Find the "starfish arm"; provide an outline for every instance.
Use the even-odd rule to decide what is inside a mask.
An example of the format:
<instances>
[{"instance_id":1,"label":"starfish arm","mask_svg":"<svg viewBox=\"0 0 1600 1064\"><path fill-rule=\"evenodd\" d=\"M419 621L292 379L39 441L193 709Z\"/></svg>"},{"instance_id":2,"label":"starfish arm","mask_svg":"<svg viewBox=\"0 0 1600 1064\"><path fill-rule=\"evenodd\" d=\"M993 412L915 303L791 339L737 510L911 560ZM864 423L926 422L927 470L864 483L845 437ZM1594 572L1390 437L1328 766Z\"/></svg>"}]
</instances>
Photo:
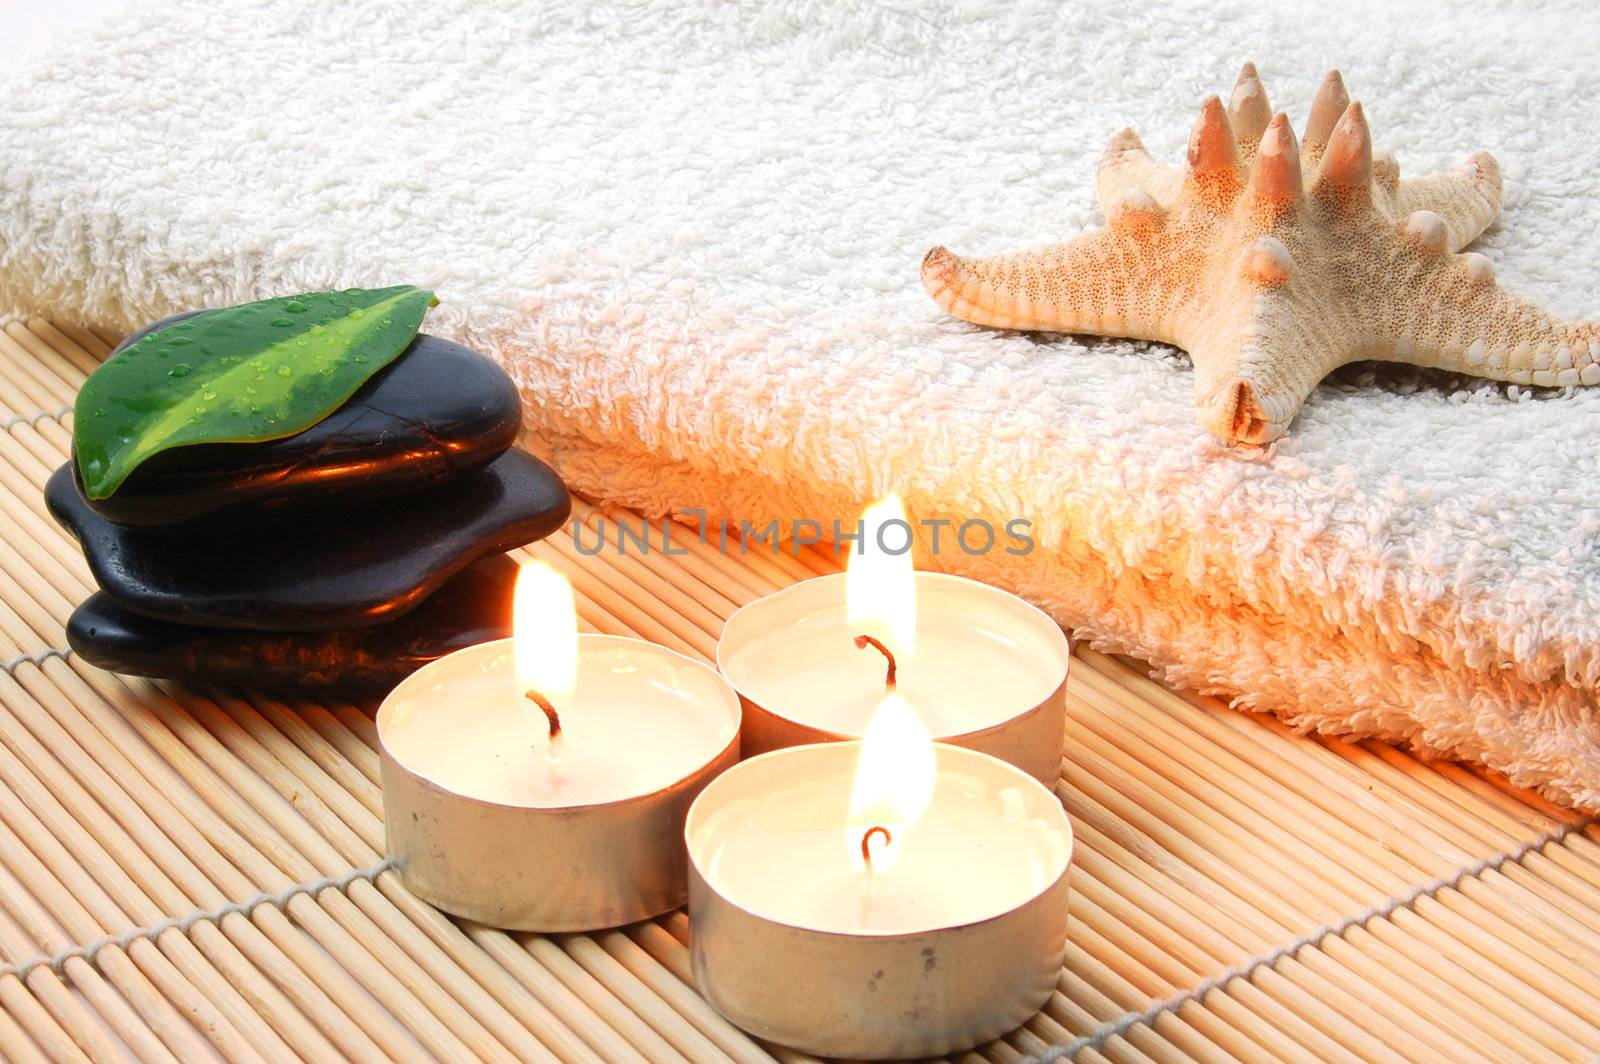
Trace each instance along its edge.
<instances>
[{"instance_id":1,"label":"starfish arm","mask_svg":"<svg viewBox=\"0 0 1600 1064\"><path fill-rule=\"evenodd\" d=\"M989 258L962 258L939 246L931 250L924 259L921 275L924 287L945 312L969 322L1000 328L1067 332L1163 340L1167 338L1166 320L1171 314L1159 305L1161 287L1150 283L1161 267L1151 241L1132 230L1160 228L1163 212L1148 196L1113 215L1113 225L1050 247Z\"/></svg>"},{"instance_id":2,"label":"starfish arm","mask_svg":"<svg viewBox=\"0 0 1600 1064\"><path fill-rule=\"evenodd\" d=\"M1183 179L1182 170L1158 162L1150 156L1137 135L1130 129L1123 129L1111 139L1097 167L1095 182L1096 198L1103 211L1110 215L1115 200L1129 191L1143 191L1164 207L1170 207L1177 198Z\"/></svg>"},{"instance_id":3,"label":"starfish arm","mask_svg":"<svg viewBox=\"0 0 1600 1064\"><path fill-rule=\"evenodd\" d=\"M1487 259L1478 253L1444 254L1420 271L1404 299L1389 300L1377 334L1382 348L1372 356L1507 381L1553 387L1600 384L1600 322L1570 322L1547 313L1528 300L1496 285Z\"/></svg>"},{"instance_id":4,"label":"starfish arm","mask_svg":"<svg viewBox=\"0 0 1600 1064\"><path fill-rule=\"evenodd\" d=\"M1309 395L1329 372L1354 358L1340 313L1285 288L1261 291L1247 300L1233 303L1239 310L1230 315L1213 315L1191 336L1183 336L1195 370L1194 403L1198 422L1215 435L1228 442L1264 444L1285 434Z\"/></svg>"},{"instance_id":5,"label":"starfish arm","mask_svg":"<svg viewBox=\"0 0 1600 1064\"><path fill-rule=\"evenodd\" d=\"M1458 251L1470 244L1490 225L1498 214L1502 201L1502 184L1499 166L1493 156L1481 151L1455 170L1399 181L1395 197L1395 217L1403 218L1421 209L1438 214L1446 226L1448 250Z\"/></svg>"}]
</instances>

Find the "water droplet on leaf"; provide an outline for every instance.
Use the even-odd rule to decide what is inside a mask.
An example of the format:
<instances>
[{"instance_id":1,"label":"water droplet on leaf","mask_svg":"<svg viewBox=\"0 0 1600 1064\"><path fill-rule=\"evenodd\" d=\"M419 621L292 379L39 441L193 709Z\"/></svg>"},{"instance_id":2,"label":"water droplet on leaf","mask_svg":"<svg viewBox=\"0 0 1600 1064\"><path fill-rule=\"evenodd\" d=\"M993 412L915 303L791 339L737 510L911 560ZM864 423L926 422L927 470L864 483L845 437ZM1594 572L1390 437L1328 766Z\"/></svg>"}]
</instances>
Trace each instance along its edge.
<instances>
[{"instance_id":1,"label":"water droplet on leaf","mask_svg":"<svg viewBox=\"0 0 1600 1064\"><path fill-rule=\"evenodd\" d=\"M308 309L305 304L297 300L290 299L284 306L285 311L292 313L303 313Z\"/></svg>"},{"instance_id":2,"label":"water droplet on leaf","mask_svg":"<svg viewBox=\"0 0 1600 1064\"><path fill-rule=\"evenodd\" d=\"M281 377L288 377L292 376L293 370L287 365L278 367L277 374Z\"/></svg>"},{"instance_id":3,"label":"water droplet on leaf","mask_svg":"<svg viewBox=\"0 0 1600 1064\"><path fill-rule=\"evenodd\" d=\"M180 362L172 366L168 375L174 378L180 378L186 376L193 370L189 364Z\"/></svg>"},{"instance_id":4,"label":"water droplet on leaf","mask_svg":"<svg viewBox=\"0 0 1600 1064\"><path fill-rule=\"evenodd\" d=\"M271 324L276 327L287 327L293 324L291 319L282 317L273 320Z\"/></svg>"}]
</instances>

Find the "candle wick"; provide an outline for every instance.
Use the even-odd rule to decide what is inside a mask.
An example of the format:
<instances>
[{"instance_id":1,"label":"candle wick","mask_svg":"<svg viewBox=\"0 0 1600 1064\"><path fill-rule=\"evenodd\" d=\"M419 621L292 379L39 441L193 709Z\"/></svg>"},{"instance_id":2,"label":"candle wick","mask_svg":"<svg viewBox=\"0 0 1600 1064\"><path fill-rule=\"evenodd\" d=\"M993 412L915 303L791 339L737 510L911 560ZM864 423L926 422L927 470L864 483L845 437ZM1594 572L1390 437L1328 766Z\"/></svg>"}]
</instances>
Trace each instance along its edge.
<instances>
[{"instance_id":1,"label":"candle wick","mask_svg":"<svg viewBox=\"0 0 1600 1064\"><path fill-rule=\"evenodd\" d=\"M874 836L882 834L884 845L892 844L892 835L888 828L880 825L875 825L867 830L863 835L861 841L861 851L863 859L868 869L872 869L871 841Z\"/></svg>"},{"instance_id":2,"label":"candle wick","mask_svg":"<svg viewBox=\"0 0 1600 1064\"><path fill-rule=\"evenodd\" d=\"M543 712L547 720L549 728L549 738L553 741L561 736L561 722L558 712L546 697L536 690L525 691L524 697L539 707Z\"/></svg>"},{"instance_id":3,"label":"candle wick","mask_svg":"<svg viewBox=\"0 0 1600 1064\"><path fill-rule=\"evenodd\" d=\"M878 650L886 659L886 668L885 687L887 691L895 689L897 682L897 664L894 654L879 640L869 635L862 634L855 637L854 642L857 649L863 649L870 646Z\"/></svg>"}]
</instances>

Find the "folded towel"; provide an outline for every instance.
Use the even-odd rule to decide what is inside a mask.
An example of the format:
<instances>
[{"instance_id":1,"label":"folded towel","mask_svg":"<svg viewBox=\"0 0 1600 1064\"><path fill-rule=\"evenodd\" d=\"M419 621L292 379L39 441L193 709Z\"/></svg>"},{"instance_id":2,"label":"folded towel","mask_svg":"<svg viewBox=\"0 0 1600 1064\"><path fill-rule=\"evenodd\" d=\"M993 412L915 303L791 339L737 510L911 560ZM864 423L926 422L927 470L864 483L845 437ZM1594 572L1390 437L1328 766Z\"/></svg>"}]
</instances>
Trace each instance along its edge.
<instances>
[{"instance_id":1,"label":"folded towel","mask_svg":"<svg viewBox=\"0 0 1600 1064\"><path fill-rule=\"evenodd\" d=\"M1446 167L1487 148L1505 165L1506 212L1479 244L1507 284L1565 316L1593 315L1600 286L1600 128L1590 83L1600 8L1577 0L1490 11L1440 3L1317 4L1160 0L1112 12L1039 1L939 11L930 6L808 2L632 6L511 0L167 0L117 15L8 80L0 120L0 306L126 329L170 312L295 290L408 282L436 287L443 301L426 326L502 359L524 390L530 438L578 488L659 514L702 507L718 518L852 520L864 500L895 486L921 519L1031 520L1037 549L1025 556L949 550L919 561L1019 589L1099 646L1149 659L1164 677L1319 730L1405 741L1427 753L1477 759L1563 801L1600 807L1600 641L1599 388L1553 393L1396 368L1349 367L1317 390L1287 438L1265 450L1221 447L1194 420L1187 358L1159 345L995 332L946 318L919 287L918 261L933 243L982 254L1058 239L1097 223L1092 166L1111 132L1132 124L1159 157L1178 160L1198 104L1252 58L1298 128L1323 71L1336 64L1407 174Z\"/></svg>"}]
</instances>

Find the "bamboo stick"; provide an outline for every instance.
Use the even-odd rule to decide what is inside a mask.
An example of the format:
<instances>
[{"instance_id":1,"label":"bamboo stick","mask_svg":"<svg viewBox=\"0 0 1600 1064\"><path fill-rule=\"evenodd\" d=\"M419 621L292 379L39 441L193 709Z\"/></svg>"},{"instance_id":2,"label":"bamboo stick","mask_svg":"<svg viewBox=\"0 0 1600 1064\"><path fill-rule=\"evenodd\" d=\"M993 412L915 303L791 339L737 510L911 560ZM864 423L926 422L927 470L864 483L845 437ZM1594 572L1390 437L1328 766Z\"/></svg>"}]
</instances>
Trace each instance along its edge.
<instances>
[{"instance_id":1,"label":"bamboo stick","mask_svg":"<svg viewBox=\"0 0 1600 1064\"><path fill-rule=\"evenodd\" d=\"M1341 871L1354 871L1388 895L1399 891L1416 879L1415 870L1383 869L1334 835L1283 807L1269 821L1253 825L1235 819L1222 829L1240 840L1242 845L1250 845L1258 838L1275 842L1273 848L1265 853L1287 857L1302 837L1319 837L1321 851L1313 855L1295 880L1314 889L1321 886L1311 872L1317 861L1330 858ZM1589 996L1600 990L1600 983L1583 975L1581 969L1563 966L1568 960L1581 964L1600 961L1600 948L1585 949L1553 933L1539 940L1508 924L1525 947L1543 957L1543 965L1559 970L1567 982ZM1475 879L1464 884L1462 890L1442 892L1441 897L1454 919L1469 919L1486 931L1496 918L1471 897L1492 902L1494 893ZM1163 761L1172 771L1181 796L1168 800L1190 805L1189 795L1204 797L1208 785L1190 777L1190 770L1169 757ZM1551 912L1534 894L1521 892L1522 912ZM1248 793L1232 795L1243 803L1239 808L1255 806L1263 795ZM1130 750L1141 750L1142 744L1133 744L1108 731L1104 735L1113 745L1122 740ZM1432 901L1424 899L1418 910L1430 914ZM1215 808L1229 808L1227 801L1212 801ZM1233 782L1231 789L1236 791L1245 784ZM1295 829L1291 835L1282 828Z\"/></svg>"},{"instance_id":2,"label":"bamboo stick","mask_svg":"<svg viewBox=\"0 0 1600 1064\"><path fill-rule=\"evenodd\" d=\"M24 361L23 366L65 389L67 400L72 401L90 371L75 364L73 359L65 352L57 349L35 332L23 321L12 319L4 324L3 333L33 357Z\"/></svg>"},{"instance_id":3,"label":"bamboo stick","mask_svg":"<svg viewBox=\"0 0 1600 1064\"><path fill-rule=\"evenodd\" d=\"M35 345L39 342L14 322L0 329L0 371L37 409L52 409L73 404L76 396L77 385L67 383L32 355L22 337L28 337Z\"/></svg>"},{"instance_id":4,"label":"bamboo stick","mask_svg":"<svg viewBox=\"0 0 1600 1064\"><path fill-rule=\"evenodd\" d=\"M672 1008L640 980L632 976L617 959L601 947L588 935L562 935L554 940L562 950L687 1059L702 1064L732 1064L732 1056Z\"/></svg>"},{"instance_id":5,"label":"bamboo stick","mask_svg":"<svg viewBox=\"0 0 1600 1064\"><path fill-rule=\"evenodd\" d=\"M36 497L42 507L42 490L50 473L62 463L61 455L70 451L70 437L58 422L48 419L13 424L0 433L0 441L4 442L6 459L36 489L28 492L29 496ZM61 442L52 442L57 433Z\"/></svg>"},{"instance_id":6,"label":"bamboo stick","mask_svg":"<svg viewBox=\"0 0 1600 1064\"><path fill-rule=\"evenodd\" d=\"M585 970L551 938L525 933L513 935L519 945L598 1014L602 1017L607 1026L628 1041L633 1051L633 1059L643 1059L656 1064L683 1064L686 1058L664 1039L641 1017L615 996L611 990Z\"/></svg>"},{"instance_id":7,"label":"bamboo stick","mask_svg":"<svg viewBox=\"0 0 1600 1064\"><path fill-rule=\"evenodd\" d=\"M81 1008L51 972L40 975L30 975L26 985L14 975L0 976L0 1006L15 1017L52 1061L88 1063L91 1058L67 1031L80 1029L81 1018L73 1015L64 1026L56 1013ZM103 1059L96 1045L96 1060Z\"/></svg>"},{"instance_id":8,"label":"bamboo stick","mask_svg":"<svg viewBox=\"0 0 1600 1064\"><path fill-rule=\"evenodd\" d=\"M224 892L217 895L215 905L230 897L243 897L258 889L213 847L213 838L232 844L231 832L208 807L191 803L169 804L161 795L186 793L187 784L144 743L125 717L105 714L106 704L84 684L83 678L60 662L47 662L45 668L30 666L18 670L16 679L48 714L29 723L46 731L41 737L52 749L74 751L79 741L94 755L78 754L72 771L88 786L103 793L102 804L120 820L137 830L146 814L161 822L161 832L216 885ZM291 956L337 1007L358 1018L363 1038L347 1048L340 1038L347 1033L346 1026L333 1022L323 1029L353 1055L364 1051L363 1039L378 1043L383 1056L401 1060L422 1060L412 1039L389 1013L382 1011L346 968L335 966L274 907L258 906L249 918L283 954ZM118 767L118 780L143 781L147 791L136 801L122 793L101 766ZM323 1012L307 1010L310 1017L322 1027ZM240 845L228 845L241 861L245 857ZM236 926L235 917L223 920L224 929ZM4 699L7 688L0 683L0 699ZM46 719L59 730L45 728Z\"/></svg>"},{"instance_id":9,"label":"bamboo stick","mask_svg":"<svg viewBox=\"0 0 1600 1064\"><path fill-rule=\"evenodd\" d=\"M49 1064L49 1059L22 1027L5 1008L0 1008L0 1059L13 1064Z\"/></svg>"},{"instance_id":10,"label":"bamboo stick","mask_svg":"<svg viewBox=\"0 0 1600 1064\"><path fill-rule=\"evenodd\" d=\"M1546 994L1569 1003L1574 1008L1587 1008L1587 980L1581 973L1548 950L1541 950L1532 940L1512 927L1501 932L1515 937L1523 950L1529 950L1539 957L1539 966L1522 966L1522 978L1535 984ZM1282 845L1268 846L1244 827L1228 825L1221 829L1235 844L1253 852L1265 868L1286 857ZM1326 894L1326 885L1303 871L1283 877L1282 883L1297 883L1313 894ZM1470 939L1469 934L1462 933L1462 926L1457 923L1453 927L1455 939ZM1437 938L1437 934L1419 923L1418 930L1428 938ZM1581 1038L1581 1026L1570 1026L1566 1033ZM1429 899L1423 899L1421 909L1431 913ZM1394 916L1404 925L1411 917L1398 914ZM1351 867L1354 861L1345 858L1340 867ZM1258 826L1259 833L1267 826ZM1331 847L1327 839L1322 843ZM1348 911L1358 906L1347 906Z\"/></svg>"},{"instance_id":11,"label":"bamboo stick","mask_svg":"<svg viewBox=\"0 0 1600 1064\"><path fill-rule=\"evenodd\" d=\"M574 566L614 568L626 583L639 592L640 599L657 606L668 615L689 621L703 632L719 632L724 617L733 609L732 603L686 572L676 570L680 549L685 557L692 556L680 545L647 538L648 547L642 548L609 532L596 544L600 549L594 552L579 549L577 541L563 530L548 537ZM648 535L655 535L653 530L672 526L660 523L645 527ZM664 553L670 547L674 554Z\"/></svg>"},{"instance_id":12,"label":"bamboo stick","mask_svg":"<svg viewBox=\"0 0 1600 1064\"><path fill-rule=\"evenodd\" d=\"M1581 921L1594 921L1597 911L1576 905L1575 896L1585 898L1592 905L1600 901L1600 891L1551 864L1541 854L1531 854L1521 863L1510 864L1501 871L1491 871L1462 885L1462 892L1488 907L1496 907L1500 918L1511 918L1504 905L1497 902L1494 888L1500 883L1515 884L1513 891L1521 901L1553 917L1556 910ZM1409 858L1410 866L1433 877L1476 856L1438 838L1413 819L1405 831L1384 834L1382 850L1405 854ZM1171 729L1179 718L1153 712L1153 705L1136 699L1105 676L1091 672L1079 680L1096 686L1138 713L1144 725ZM1325 801L1322 806L1344 818L1350 825L1372 826L1375 819L1349 807ZM1209 743L1203 743L1196 749L1218 761L1235 755ZM1434 852L1417 845L1418 836L1431 836L1430 848L1443 847L1449 860L1443 867ZM1530 869L1546 869L1549 875L1562 878L1564 890L1556 890ZM1216 725L1211 714L1186 714L1187 725ZM1552 933L1546 937L1546 943L1563 950L1571 944L1568 937ZM1253 760L1243 767L1271 772L1273 764ZM1286 748L1296 752L1319 749L1311 744L1295 743ZM1233 769L1237 775L1249 774Z\"/></svg>"},{"instance_id":13,"label":"bamboo stick","mask_svg":"<svg viewBox=\"0 0 1600 1064\"><path fill-rule=\"evenodd\" d=\"M1214 895L1215 886L1208 880L1190 878L1182 867L1165 864L1159 873L1156 866L1138 858L1085 821L1077 823L1079 845L1074 857L1080 868L1088 868L1097 876L1115 884L1116 891L1142 900L1149 910L1177 913L1210 913L1215 900L1230 908L1238 903L1229 895ZM1470 1027L1481 1024L1479 1036L1487 1042L1505 1042L1529 1047L1527 1030L1543 1045L1568 1045L1569 1041L1524 1011L1505 1008L1500 999L1488 993L1458 965L1423 950L1418 957L1428 968L1413 970L1440 978L1447 994L1417 1001L1453 1001L1464 995L1499 1017L1501 1024L1483 1023L1478 1012L1468 1011L1459 1021ZM1239 932L1258 935L1251 952L1260 954L1288 935L1266 935L1240 927ZM1191 917L1180 925L1184 934L1201 935L1217 920ZM1373 949L1366 932L1354 928L1346 937L1369 950ZM1344 940L1337 938L1323 939L1323 948L1344 953ZM1079 815L1094 811L1071 795L1068 804ZM1384 959L1393 964L1412 965L1412 959L1395 956ZM1384 934L1390 927L1377 921L1372 929ZM1102 854L1116 862L1107 865ZM1535 1049L1534 1056L1548 1051ZM1141 880L1151 881L1147 888Z\"/></svg>"},{"instance_id":14,"label":"bamboo stick","mask_svg":"<svg viewBox=\"0 0 1600 1064\"><path fill-rule=\"evenodd\" d=\"M1423 934L1448 954L1454 954L1458 960L1465 960L1470 965L1470 958L1462 958L1456 950L1456 943L1452 939L1444 938L1428 931L1421 925L1415 925ZM1272 861L1272 853L1263 850L1259 857L1259 861L1266 862ZM1536 981L1549 983L1549 979L1544 978L1543 974L1534 973L1533 977ZM1515 989L1514 984L1502 984L1502 992L1511 992ZM1574 1029L1570 1026L1567 1033L1569 1038L1573 1035ZM1547 1013L1543 1018L1549 1021L1550 1017ZM1540 1032L1549 1038L1549 1032ZM1399 917L1405 921L1407 917ZM1256 901L1255 897L1250 901Z\"/></svg>"},{"instance_id":15,"label":"bamboo stick","mask_svg":"<svg viewBox=\"0 0 1600 1064\"><path fill-rule=\"evenodd\" d=\"M108 1063L119 1059L121 1054L107 1033L53 971L35 967L21 981L14 975L0 976L0 1001L15 1013L35 1020L30 1026L51 1056ZM13 905L17 893L8 874L0 873L0 885L6 889L0 899L0 954L10 959L25 960L37 954L36 941L49 940L61 932L35 909L24 908L20 913ZM85 989L85 998L93 990L91 1001L100 996L101 985L98 973L80 960L62 966L66 977Z\"/></svg>"},{"instance_id":16,"label":"bamboo stick","mask_svg":"<svg viewBox=\"0 0 1600 1064\"><path fill-rule=\"evenodd\" d=\"M98 368L111 349L97 338L86 332L42 318L33 318L22 322L23 327L38 338L44 349L58 355L70 364L79 381Z\"/></svg>"},{"instance_id":17,"label":"bamboo stick","mask_svg":"<svg viewBox=\"0 0 1600 1064\"><path fill-rule=\"evenodd\" d=\"M30 764L46 770L54 786L54 795L29 788L22 792L41 804L58 793L90 835L90 845L99 844L116 855L116 866L137 878L140 888L160 899L165 913L218 905L222 896L150 826L136 820L133 834L126 833L37 739L27 731L0 728L5 744ZM305 1020L306 1012L334 1023L342 1019L324 998L302 991L295 999L302 1004L298 1008L251 968L234 942L244 937L246 951L285 981L286 961L244 918L234 914L220 922L227 935L208 923L197 924L191 933L204 952L229 973L230 979L252 1002L270 1012L272 1021L301 1053L312 1059L328 1059L327 1044ZM378 1059L377 1047L363 1040L351 1029L345 1051L356 1059ZM66 819L63 811L49 821L57 827L58 836L81 847L86 845L77 832L62 826ZM118 879L92 861L90 866L102 868L102 882L117 885ZM182 893L166 875L174 870L188 891ZM138 809L137 802L114 802L109 808ZM156 922L156 917L145 911L140 920L147 924ZM5 691L0 695L9 706L16 703ZM58 743L51 750L62 752L66 748ZM15 774L6 781L16 788ZM0 714L0 727L8 719Z\"/></svg>"},{"instance_id":18,"label":"bamboo stick","mask_svg":"<svg viewBox=\"0 0 1600 1064\"><path fill-rule=\"evenodd\" d=\"M682 553L668 558L658 552L643 556L661 576L675 583L694 584L707 590L696 598L721 618L763 592L761 583L751 578L740 580L736 574L737 567L714 564L703 555L684 547ZM575 499L573 512L576 519L603 541L608 550L620 546L620 537L613 531L614 525L607 523L600 510L584 501Z\"/></svg>"},{"instance_id":19,"label":"bamboo stick","mask_svg":"<svg viewBox=\"0 0 1600 1064\"><path fill-rule=\"evenodd\" d=\"M161 950L153 940L136 941L126 948L108 946L94 961L107 974L175 1055L188 1059L202 1053L191 1022L229 1059L292 1059L287 1046L217 976L182 935L174 931L162 936ZM9 790L0 794L0 849L10 849L6 863L11 874L48 908L75 941L89 941L129 926L133 920ZM117 1011L105 1013L123 1040L139 1048L141 1056L166 1057L149 1045L144 1021ZM190 980L196 976L219 992L217 1011ZM70 941L40 942L50 953L70 946ZM155 994L144 976L159 982L165 996ZM174 1003L183 1009L187 1021L171 1008ZM179 967L188 970L189 978L179 978ZM130 956L138 966L137 972L127 963ZM243 1032L248 1030L251 1042L244 1041Z\"/></svg>"},{"instance_id":20,"label":"bamboo stick","mask_svg":"<svg viewBox=\"0 0 1600 1064\"><path fill-rule=\"evenodd\" d=\"M122 335L118 332L99 326L85 326L86 330L91 332L105 343L109 350L121 342Z\"/></svg>"},{"instance_id":21,"label":"bamboo stick","mask_svg":"<svg viewBox=\"0 0 1600 1064\"><path fill-rule=\"evenodd\" d=\"M15 425L0 434L0 451L5 457L5 462L0 464L4 485L8 493L43 518L49 519L42 494L45 484L58 463L53 463L53 449L46 460L26 447L18 430L32 428L24 425ZM37 438L36 431L27 433Z\"/></svg>"},{"instance_id":22,"label":"bamboo stick","mask_svg":"<svg viewBox=\"0 0 1600 1064\"><path fill-rule=\"evenodd\" d=\"M620 930L595 934L591 945L604 951L630 979L635 980L657 998L671 1008L702 1036L714 1043L716 1051L737 1064L771 1064L772 1057L758 1046L750 1037L723 1018L685 983L674 976L670 969L659 963L631 937ZM691 1051L692 1042L686 1039L677 1047L698 1061Z\"/></svg>"},{"instance_id":23,"label":"bamboo stick","mask_svg":"<svg viewBox=\"0 0 1600 1064\"><path fill-rule=\"evenodd\" d=\"M473 1054L506 1061L514 1058L469 1013L462 1015L457 1003L422 965L438 955L419 933L407 937L404 950L377 929L344 893L329 890L313 900L301 894L285 906L295 920L352 962L345 966L392 1010L403 1008L408 1026L430 1051L448 1058L466 1059ZM203 764L207 798L227 796L242 821L265 836L282 830L299 852L281 849L284 862L277 873L303 880L333 872L346 863L324 837L316 834L269 783L270 778L292 791L292 785L281 782L280 768L251 738L241 735L227 748L202 727L184 726L182 739L194 751L196 774L186 774L194 786ZM165 718L184 725L184 709L170 702ZM436 972L458 988L464 985L447 966ZM205 710L202 700L186 699L192 709ZM250 794L250 806L239 803L236 795ZM223 784L224 777L241 790L235 793ZM246 769L246 765L270 775L262 777ZM171 745L164 745L170 757L177 753ZM323 825L331 830L334 822L324 817ZM375 963L354 960L369 955Z\"/></svg>"},{"instance_id":24,"label":"bamboo stick","mask_svg":"<svg viewBox=\"0 0 1600 1064\"><path fill-rule=\"evenodd\" d=\"M1074 926L1068 938L1090 958L1109 969L1116 978L1132 986L1138 997L1118 1004L1117 1013L1135 1011L1151 1001L1165 998L1202 980L1203 973L1185 969L1170 958L1147 954L1137 956L1120 944L1110 915L1079 891L1073 899ZM1223 1046L1252 1045L1250 1029L1261 1025L1257 1017L1244 1015L1231 1022L1209 1013L1201 1017L1199 1027L1175 1013L1164 1024L1156 1043L1137 1044L1141 1053L1162 1064L1179 1059L1219 1060L1231 1057ZM1061 986L1044 1012L1057 1018L1063 1026L1069 1026L1069 1014L1061 1011L1064 1006L1074 1004L1072 994L1077 988L1070 967L1063 973ZM1089 976L1089 982L1096 986L1104 983Z\"/></svg>"}]
</instances>

